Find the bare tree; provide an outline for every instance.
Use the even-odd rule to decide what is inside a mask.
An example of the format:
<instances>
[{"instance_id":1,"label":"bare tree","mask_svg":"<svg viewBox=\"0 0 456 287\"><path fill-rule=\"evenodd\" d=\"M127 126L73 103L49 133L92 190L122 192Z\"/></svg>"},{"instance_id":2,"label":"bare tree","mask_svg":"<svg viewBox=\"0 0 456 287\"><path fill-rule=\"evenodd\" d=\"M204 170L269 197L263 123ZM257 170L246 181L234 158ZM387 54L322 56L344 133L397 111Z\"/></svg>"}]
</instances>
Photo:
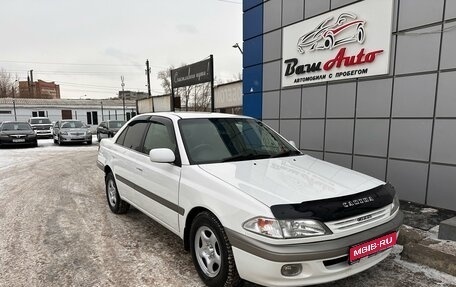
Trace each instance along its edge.
<instances>
[{"instance_id":1,"label":"bare tree","mask_svg":"<svg viewBox=\"0 0 456 287\"><path fill-rule=\"evenodd\" d=\"M10 74L12 73L7 72L2 68L0 71L0 97L14 97L18 92L17 88L15 84L18 78L16 74L15 78Z\"/></svg>"},{"instance_id":2,"label":"bare tree","mask_svg":"<svg viewBox=\"0 0 456 287\"><path fill-rule=\"evenodd\" d=\"M181 101L181 110L185 110L186 111L191 110L191 95L193 88L194 90L193 86L187 86L185 87L175 88L174 95L175 97L179 97ZM164 90L165 94L171 94L171 70L174 69L174 66L170 66L167 70L159 71L157 75L157 79L161 80L161 85ZM182 64L181 67L186 65L187 64Z\"/></svg>"},{"instance_id":3,"label":"bare tree","mask_svg":"<svg viewBox=\"0 0 456 287\"><path fill-rule=\"evenodd\" d=\"M195 88L194 107L196 111L210 111L211 97L211 87L210 83L206 83L195 86Z\"/></svg>"},{"instance_id":4,"label":"bare tree","mask_svg":"<svg viewBox=\"0 0 456 287\"><path fill-rule=\"evenodd\" d=\"M161 81L161 85L164 90L165 94L170 94L171 92L171 79L170 72L173 68L174 70L174 66L170 66L169 69L161 71L159 71L157 75L157 79Z\"/></svg>"}]
</instances>

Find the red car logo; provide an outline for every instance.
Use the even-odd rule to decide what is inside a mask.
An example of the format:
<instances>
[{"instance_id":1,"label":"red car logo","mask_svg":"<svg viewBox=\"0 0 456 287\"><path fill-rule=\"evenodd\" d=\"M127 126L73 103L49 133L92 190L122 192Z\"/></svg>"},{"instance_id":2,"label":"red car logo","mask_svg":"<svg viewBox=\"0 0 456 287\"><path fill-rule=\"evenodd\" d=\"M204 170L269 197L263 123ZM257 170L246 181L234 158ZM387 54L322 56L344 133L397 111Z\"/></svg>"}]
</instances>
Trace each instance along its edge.
<instances>
[{"instance_id":1,"label":"red car logo","mask_svg":"<svg viewBox=\"0 0 456 287\"><path fill-rule=\"evenodd\" d=\"M347 13L340 14L335 23L330 23L334 17L327 18L322 22L312 31L299 38L297 45L298 52L303 54L307 51L322 50L328 49L330 50L341 45L354 42L363 43L365 39L365 32L364 27L367 21L361 20L357 20L357 16L355 14Z\"/></svg>"}]
</instances>

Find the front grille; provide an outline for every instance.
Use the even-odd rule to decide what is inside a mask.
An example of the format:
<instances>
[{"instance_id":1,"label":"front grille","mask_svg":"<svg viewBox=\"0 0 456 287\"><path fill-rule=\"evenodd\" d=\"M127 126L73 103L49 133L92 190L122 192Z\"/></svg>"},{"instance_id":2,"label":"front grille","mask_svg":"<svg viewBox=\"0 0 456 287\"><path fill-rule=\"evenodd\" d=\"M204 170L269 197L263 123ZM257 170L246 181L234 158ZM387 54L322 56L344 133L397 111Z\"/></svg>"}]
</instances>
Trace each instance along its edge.
<instances>
[{"instance_id":1,"label":"front grille","mask_svg":"<svg viewBox=\"0 0 456 287\"><path fill-rule=\"evenodd\" d=\"M335 233L339 233L350 230L387 218L390 214L390 205L385 206L387 207L370 212L336 221L328 222L325 224Z\"/></svg>"},{"instance_id":2,"label":"front grille","mask_svg":"<svg viewBox=\"0 0 456 287\"><path fill-rule=\"evenodd\" d=\"M70 133L71 136L83 136L86 134L81 132L77 132L75 133Z\"/></svg>"},{"instance_id":3,"label":"front grille","mask_svg":"<svg viewBox=\"0 0 456 287\"><path fill-rule=\"evenodd\" d=\"M34 126L33 129L38 130L50 130L50 126Z\"/></svg>"}]
</instances>

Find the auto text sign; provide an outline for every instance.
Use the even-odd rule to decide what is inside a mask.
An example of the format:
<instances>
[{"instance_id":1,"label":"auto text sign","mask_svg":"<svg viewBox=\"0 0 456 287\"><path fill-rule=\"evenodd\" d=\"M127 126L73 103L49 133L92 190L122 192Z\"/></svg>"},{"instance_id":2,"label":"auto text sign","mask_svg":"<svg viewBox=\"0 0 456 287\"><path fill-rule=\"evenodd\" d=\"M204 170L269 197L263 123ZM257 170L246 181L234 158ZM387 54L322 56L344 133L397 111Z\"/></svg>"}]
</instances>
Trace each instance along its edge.
<instances>
[{"instance_id":1,"label":"auto text sign","mask_svg":"<svg viewBox=\"0 0 456 287\"><path fill-rule=\"evenodd\" d=\"M385 74L389 73L390 49L392 33L393 0L365 0L312 18L287 27L283 29L282 60L282 87L362 77Z\"/></svg>"}]
</instances>

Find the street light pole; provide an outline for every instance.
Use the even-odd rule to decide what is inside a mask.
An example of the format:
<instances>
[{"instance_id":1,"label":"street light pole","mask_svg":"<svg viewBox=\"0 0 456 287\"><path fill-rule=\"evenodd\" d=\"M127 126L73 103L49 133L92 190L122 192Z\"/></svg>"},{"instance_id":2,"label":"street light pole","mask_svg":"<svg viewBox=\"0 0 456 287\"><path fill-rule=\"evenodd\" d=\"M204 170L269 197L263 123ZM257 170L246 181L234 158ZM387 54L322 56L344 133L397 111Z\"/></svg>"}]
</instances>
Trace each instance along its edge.
<instances>
[{"instance_id":1,"label":"street light pole","mask_svg":"<svg viewBox=\"0 0 456 287\"><path fill-rule=\"evenodd\" d=\"M231 47L236 48L238 48L241 54L243 54L243 50L241 48L238 43L234 43L236 44Z\"/></svg>"},{"instance_id":2,"label":"street light pole","mask_svg":"<svg viewBox=\"0 0 456 287\"><path fill-rule=\"evenodd\" d=\"M124 88L125 84L124 81L124 77L122 74L121 79L122 92L123 104L123 113L124 121L126 121L126 117L125 104L125 97Z\"/></svg>"}]
</instances>

